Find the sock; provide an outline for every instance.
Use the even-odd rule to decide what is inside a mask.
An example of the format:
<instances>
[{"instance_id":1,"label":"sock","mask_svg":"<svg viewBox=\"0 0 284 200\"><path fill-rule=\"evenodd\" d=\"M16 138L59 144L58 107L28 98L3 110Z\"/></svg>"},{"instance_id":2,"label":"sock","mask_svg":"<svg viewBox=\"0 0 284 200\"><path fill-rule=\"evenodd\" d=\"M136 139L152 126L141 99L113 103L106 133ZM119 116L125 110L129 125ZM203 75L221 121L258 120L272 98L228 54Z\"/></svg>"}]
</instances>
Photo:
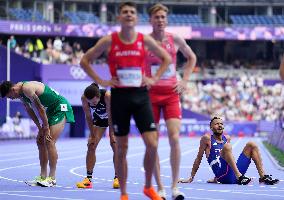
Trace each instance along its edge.
<instances>
[{"instance_id":1,"label":"sock","mask_svg":"<svg viewBox=\"0 0 284 200\"><path fill-rule=\"evenodd\" d=\"M87 171L87 177L91 182L92 180L92 173L94 172Z\"/></svg>"}]
</instances>

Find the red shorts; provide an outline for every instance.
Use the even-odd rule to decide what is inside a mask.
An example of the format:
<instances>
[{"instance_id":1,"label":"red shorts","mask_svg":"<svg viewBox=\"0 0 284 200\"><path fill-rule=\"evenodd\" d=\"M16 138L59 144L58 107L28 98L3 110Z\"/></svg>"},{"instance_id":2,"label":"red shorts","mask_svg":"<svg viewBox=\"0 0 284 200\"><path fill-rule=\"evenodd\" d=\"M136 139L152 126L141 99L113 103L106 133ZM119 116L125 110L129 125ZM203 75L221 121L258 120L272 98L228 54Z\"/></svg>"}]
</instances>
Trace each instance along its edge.
<instances>
[{"instance_id":1,"label":"red shorts","mask_svg":"<svg viewBox=\"0 0 284 200\"><path fill-rule=\"evenodd\" d=\"M149 90L151 91L149 92L152 105L152 108L154 116L155 123L159 123L161 112L162 110L164 119L167 120L171 118L174 118L181 119L181 106L179 94L178 94L175 92L174 91L170 93L160 93Z\"/></svg>"}]
</instances>

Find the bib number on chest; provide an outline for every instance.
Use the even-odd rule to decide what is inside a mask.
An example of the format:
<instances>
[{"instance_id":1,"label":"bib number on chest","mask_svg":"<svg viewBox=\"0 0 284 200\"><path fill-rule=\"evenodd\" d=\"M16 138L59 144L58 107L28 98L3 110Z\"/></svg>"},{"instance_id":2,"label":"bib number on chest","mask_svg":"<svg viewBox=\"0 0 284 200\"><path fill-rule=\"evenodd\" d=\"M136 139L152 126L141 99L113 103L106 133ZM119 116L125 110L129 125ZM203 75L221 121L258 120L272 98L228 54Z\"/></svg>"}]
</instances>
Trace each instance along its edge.
<instances>
[{"instance_id":1,"label":"bib number on chest","mask_svg":"<svg viewBox=\"0 0 284 200\"><path fill-rule=\"evenodd\" d=\"M121 85L123 86L134 87L140 87L142 83L142 73L141 68L124 68L122 69L118 69L117 72L118 77Z\"/></svg>"},{"instance_id":2,"label":"bib number on chest","mask_svg":"<svg viewBox=\"0 0 284 200\"><path fill-rule=\"evenodd\" d=\"M170 64L167 69L163 74L160 79L167 79L172 77L176 75L176 71L174 65L175 64ZM160 66L158 65L152 65L151 68L151 74L152 76L156 75L157 71L158 70Z\"/></svg>"}]
</instances>

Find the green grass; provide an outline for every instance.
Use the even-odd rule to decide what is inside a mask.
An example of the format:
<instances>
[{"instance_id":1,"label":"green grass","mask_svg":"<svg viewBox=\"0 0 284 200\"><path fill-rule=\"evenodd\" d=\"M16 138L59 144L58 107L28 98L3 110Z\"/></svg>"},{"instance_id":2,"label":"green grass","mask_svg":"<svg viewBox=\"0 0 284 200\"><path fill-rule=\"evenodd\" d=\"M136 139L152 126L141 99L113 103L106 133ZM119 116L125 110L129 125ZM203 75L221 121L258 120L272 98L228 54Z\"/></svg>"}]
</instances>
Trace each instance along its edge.
<instances>
[{"instance_id":1,"label":"green grass","mask_svg":"<svg viewBox=\"0 0 284 200\"><path fill-rule=\"evenodd\" d=\"M280 149L272 145L265 141L263 143L272 156L277 160L279 165L283 167L284 167L284 151L283 151Z\"/></svg>"}]
</instances>

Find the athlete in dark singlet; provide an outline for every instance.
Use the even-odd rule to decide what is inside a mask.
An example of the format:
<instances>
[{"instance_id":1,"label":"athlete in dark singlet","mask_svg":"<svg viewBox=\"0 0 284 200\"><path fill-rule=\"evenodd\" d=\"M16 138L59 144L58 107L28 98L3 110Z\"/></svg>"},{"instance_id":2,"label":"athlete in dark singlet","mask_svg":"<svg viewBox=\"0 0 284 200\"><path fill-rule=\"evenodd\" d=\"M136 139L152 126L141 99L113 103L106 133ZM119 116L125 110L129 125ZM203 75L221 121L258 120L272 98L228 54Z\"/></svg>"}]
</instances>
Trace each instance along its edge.
<instances>
[{"instance_id":1,"label":"athlete in dark singlet","mask_svg":"<svg viewBox=\"0 0 284 200\"><path fill-rule=\"evenodd\" d=\"M109 127L110 144L113 151L113 160L115 172L113 183L113 188L119 188L119 183L118 179L116 175L116 171L115 158L117 153L117 149L113 131L112 122L110 112L110 93L105 90L99 88L99 86L95 83L93 83L85 89L84 93L81 98L83 109L85 113L86 120L90 131L88 142L88 149L86 157L86 164L87 176L82 182L78 182L77 185L78 188L92 188L92 179L93 169L95 165L96 161L96 149L103 135L108 127Z\"/></svg>"},{"instance_id":2,"label":"athlete in dark singlet","mask_svg":"<svg viewBox=\"0 0 284 200\"><path fill-rule=\"evenodd\" d=\"M260 152L257 146L254 142L248 142L244 148L236 163L232 151L232 147L230 143L230 137L227 135L223 135L224 126L222 119L218 117L213 117L210 123L210 127L213 133L212 135L204 135L201 139L198 153L193 165L191 176L187 179L178 181L181 183L191 183L194 179L194 177L197 172L202 159L204 152L208 162L215 176L214 179L207 181L213 183L236 184L243 185L247 185L251 180L251 178L246 177L245 174L251 162L251 158L254 161L260 177L259 179L259 183L263 183L269 185L274 185L280 181L277 179L273 179L271 175L266 175L264 171L261 157Z\"/></svg>"}]
</instances>

